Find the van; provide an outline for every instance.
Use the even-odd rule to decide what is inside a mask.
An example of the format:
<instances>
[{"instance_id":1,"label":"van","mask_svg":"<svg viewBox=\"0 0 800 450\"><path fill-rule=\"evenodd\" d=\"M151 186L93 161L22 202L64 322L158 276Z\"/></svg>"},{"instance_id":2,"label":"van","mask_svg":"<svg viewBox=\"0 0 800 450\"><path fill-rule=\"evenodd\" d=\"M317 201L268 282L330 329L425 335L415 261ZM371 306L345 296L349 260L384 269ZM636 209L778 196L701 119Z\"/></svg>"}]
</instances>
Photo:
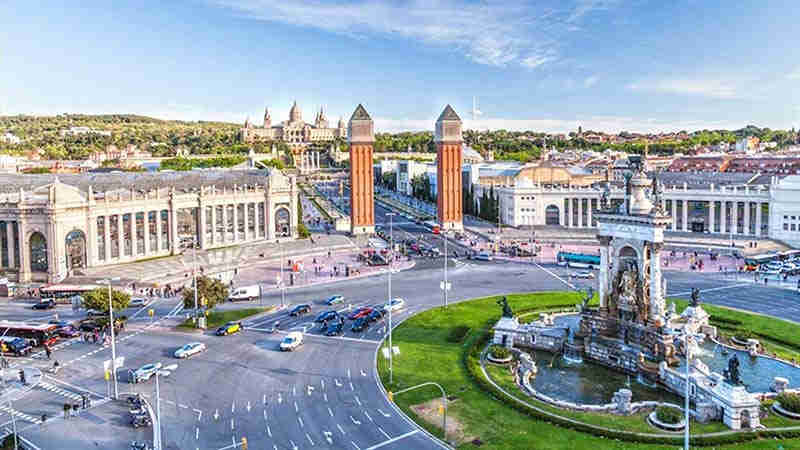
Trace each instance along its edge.
<instances>
[{"instance_id":1,"label":"van","mask_svg":"<svg viewBox=\"0 0 800 450\"><path fill-rule=\"evenodd\" d=\"M228 300L232 302L237 301L252 301L260 298L261 293L260 290L260 286L256 285L252 285L248 286L244 286L236 288L233 292L229 295Z\"/></svg>"},{"instance_id":2,"label":"van","mask_svg":"<svg viewBox=\"0 0 800 450\"><path fill-rule=\"evenodd\" d=\"M287 334L281 342L280 345L280 351L292 351L298 348L303 342L303 333L296 331Z\"/></svg>"}]
</instances>

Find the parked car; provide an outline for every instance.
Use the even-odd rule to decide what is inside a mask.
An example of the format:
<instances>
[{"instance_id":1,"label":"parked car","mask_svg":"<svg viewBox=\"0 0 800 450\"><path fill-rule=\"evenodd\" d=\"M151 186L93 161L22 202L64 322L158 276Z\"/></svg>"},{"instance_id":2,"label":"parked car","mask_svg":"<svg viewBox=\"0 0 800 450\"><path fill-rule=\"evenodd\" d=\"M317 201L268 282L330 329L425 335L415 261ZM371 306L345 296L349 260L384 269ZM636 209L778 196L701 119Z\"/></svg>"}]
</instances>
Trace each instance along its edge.
<instances>
[{"instance_id":1,"label":"parked car","mask_svg":"<svg viewBox=\"0 0 800 450\"><path fill-rule=\"evenodd\" d=\"M133 383L137 383L149 380L163 365L160 363L150 363L142 366L136 370L131 373L131 380Z\"/></svg>"},{"instance_id":2,"label":"parked car","mask_svg":"<svg viewBox=\"0 0 800 450\"><path fill-rule=\"evenodd\" d=\"M344 327L344 323L341 319L340 321L336 321L329 324L326 329L325 336L331 336L342 335Z\"/></svg>"},{"instance_id":3,"label":"parked car","mask_svg":"<svg viewBox=\"0 0 800 450\"><path fill-rule=\"evenodd\" d=\"M491 261L493 260L493 256L486 252L481 252L474 256L473 255L473 259L481 261Z\"/></svg>"},{"instance_id":4,"label":"parked car","mask_svg":"<svg viewBox=\"0 0 800 450\"><path fill-rule=\"evenodd\" d=\"M348 319L352 320L356 320L358 319L366 316L372 312L372 308L368 307L360 307L348 316Z\"/></svg>"},{"instance_id":5,"label":"parked car","mask_svg":"<svg viewBox=\"0 0 800 450\"><path fill-rule=\"evenodd\" d=\"M311 312L311 305L309 304L302 304L297 306L292 309L289 315L292 316L300 316Z\"/></svg>"},{"instance_id":6,"label":"parked car","mask_svg":"<svg viewBox=\"0 0 800 450\"><path fill-rule=\"evenodd\" d=\"M45 299L37 303L32 306L32 309L37 310L41 310L52 309L56 307L56 303L55 300L51 299Z\"/></svg>"},{"instance_id":7,"label":"parked car","mask_svg":"<svg viewBox=\"0 0 800 450\"><path fill-rule=\"evenodd\" d=\"M16 337L4 336L0 338L0 351L4 354L10 354L16 356L24 356L28 354L32 351L32 347L26 339Z\"/></svg>"},{"instance_id":8,"label":"parked car","mask_svg":"<svg viewBox=\"0 0 800 450\"><path fill-rule=\"evenodd\" d=\"M390 308L392 311L396 311L401 309L405 306L405 302L404 299L400 298L394 298L389 302L385 305L384 304L383 308L387 312Z\"/></svg>"},{"instance_id":9,"label":"parked car","mask_svg":"<svg viewBox=\"0 0 800 450\"><path fill-rule=\"evenodd\" d=\"M383 317L383 313L382 315L383 310L381 309L373 309L373 310L370 314L366 316L366 319L370 322L375 322L379 320Z\"/></svg>"},{"instance_id":10,"label":"parked car","mask_svg":"<svg viewBox=\"0 0 800 450\"><path fill-rule=\"evenodd\" d=\"M336 304L343 303L345 298L341 295L334 295L323 302L327 305L330 306Z\"/></svg>"},{"instance_id":11,"label":"parked car","mask_svg":"<svg viewBox=\"0 0 800 450\"><path fill-rule=\"evenodd\" d=\"M235 333L241 331L241 322L228 322L228 323L218 328L215 335L223 336Z\"/></svg>"},{"instance_id":12,"label":"parked car","mask_svg":"<svg viewBox=\"0 0 800 450\"><path fill-rule=\"evenodd\" d=\"M87 316L90 317L104 317L108 315L108 313L92 309L87 309Z\"/></svg>"},{"instance_id":13,"label":"parked car","mask_svg":"<svg viewBox=\"0 0 800 450\"><path fill-rule=\"evenodd\" d=\"M67 325L67 326L59 328L56 333L61 337L66 338L70 338L75 337L80 335L80 331L71 325Z\"/></svg>"},{"instance_id":14,"label":"parked car","mask_svg":"<svg viewBox=\"0 0 800 450\"><path fill-rule=\"evenodd\" d=\"M85 332L93 332L100 329L100 325L96 322L92 320L83 320L85 321L81 321L79 327L78 327L80 331Z\"/></svg>"},{"instance_id":15,"label":"parked car","mask_svg":"<svg viewBox=\"0 0 800 450\"><path fill-rule=\"evenodd\" d=\"M336 319L334 318L338 317L338 312L334 311L325 311L317 316L314 321L315 323L319 323L326 322L329 320Z\"/></svg>"},{"instance_id":16,"label":"parked car","mask_svg":"<svg viewBox=\"0 0 800 450\"><path fill-rule=\"evenodd\" d=\"M355 332L359 332L363 331L368 328L369 324L369 319L365 316L359 318L353 323L351 327L351 331Z\"/></svg>"},{"instance_id":17,"label":"parked car","mask_svg":"<svg viewBox=\"0 0 800 450\"><path fill-rule=\"evenodd\" d=\"M194 355L202 352L207 349L205 343L196 342L186 344L178 349L174 353L175 358L188 358Z\"/></svg>"},{"instance_id":18,"label":"parked car","mask_svg":"<svg viewBox=\"0 0 800 450\"><path fill-rule=\"evenodd\" d=\"M292 351L298 348L303 342L303 333L296 331L290 333L284 337L280 344L280 351Z\"/></svg>"}]
</instances>

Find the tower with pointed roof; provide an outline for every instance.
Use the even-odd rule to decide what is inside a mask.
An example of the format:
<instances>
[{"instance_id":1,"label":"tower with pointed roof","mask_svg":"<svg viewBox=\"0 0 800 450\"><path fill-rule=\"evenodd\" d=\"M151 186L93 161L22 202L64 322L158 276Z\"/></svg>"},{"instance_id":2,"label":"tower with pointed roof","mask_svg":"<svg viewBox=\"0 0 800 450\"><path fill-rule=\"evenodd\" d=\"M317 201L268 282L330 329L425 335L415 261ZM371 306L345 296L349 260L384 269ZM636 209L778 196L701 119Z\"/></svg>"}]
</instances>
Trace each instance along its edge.
<instances>
[{"instance_id":1,"label":"tower with pointed roof","mask_svg":"<svg viewBox=\"0 0 800 450\"><path fill-rule=\"evenodd\" d=\"M435 125L434 141L437 149L437 215L440 226L445 230L463 230L462 189L462 123L460 118L448 103L439 117Z\"/></svg>"},{"instance_id":2,"label":"tower with pointed roof","mask_svg":"<svg viewBox=\"0 0 800 450\"><path fill-rule=\"evenodd\" d=\"M374 207L373 162L374 126L373 121L363 106L359 104L350 118L348 130L350 149L350 173L351 235L374 233Z\"/></svg>"},{"instance_id":3,"label":"tower with pointed roof","mask_svg":"<svg viewBox=\"0 0 800 450\"><path fill-rule=\"evenodd\" d=\"M263 127L266 128L270 128L271 126L271 116L267 107L265 110L263 120Z\"/></svg>"},{"instance_id":4,"label":"tower with pointed roof","mask_svg":"<svg viewBox=\"0 0 800 450\"><path fill-rule=\"evenodd\" d=\"M302 114L300 109L295 100L290 110L289 115L289 121L290 123L294 123L301 122L302 120Z\"/></svg>"}]
</instances>

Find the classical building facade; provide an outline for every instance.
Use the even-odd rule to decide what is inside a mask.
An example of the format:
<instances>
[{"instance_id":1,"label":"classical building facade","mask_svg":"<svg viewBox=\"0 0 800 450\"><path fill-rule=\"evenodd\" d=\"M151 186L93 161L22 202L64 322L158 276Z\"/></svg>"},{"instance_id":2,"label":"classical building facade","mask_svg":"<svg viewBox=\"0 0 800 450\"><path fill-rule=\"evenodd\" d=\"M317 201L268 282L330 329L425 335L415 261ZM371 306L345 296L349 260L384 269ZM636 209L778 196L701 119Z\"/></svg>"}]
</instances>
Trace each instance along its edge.
<instances>
[{"instance_id":1,"label":"classical building facade","mask_svg":"<svg viewBox=\"0 0 800 450\"><path fill-rule=\"evenodd\" d=\"M50 175L0 175L0 188L5 190L0 196L0 267L5 277L22 282L57 282L71 275L80 275L81 269L129 262L180 253L187 242L197 242L199 248L208 249L257 241L295 238L297 231L297 190L294 177L287 177L273 168L265 178L263 171L249 170L203 171L164 173L122 173L66 175L57 177Z\"/></svg>"},{"instance_id":2,"label":"classical building facade","mask_svg":"<svg viewBox=\"0 0 800 450\"><path fill-rule=\"evenodd\" d=\"M295 101L289 112L289 119L274 125L272 123L271 116L268 109L265 109L262 126L256 126L250 123L249 119L245 122L244 127L240 129L240 137L243 142L274 141L281 141L286 143L294 149L303 148L313 143L329 142L339 138L343 139L347 137L345 122L340 118L336 127L330 127L329 122L321 108L317 114L313 124L304 122L302 118L302 112Z\"/></svg>"}]
</instances>

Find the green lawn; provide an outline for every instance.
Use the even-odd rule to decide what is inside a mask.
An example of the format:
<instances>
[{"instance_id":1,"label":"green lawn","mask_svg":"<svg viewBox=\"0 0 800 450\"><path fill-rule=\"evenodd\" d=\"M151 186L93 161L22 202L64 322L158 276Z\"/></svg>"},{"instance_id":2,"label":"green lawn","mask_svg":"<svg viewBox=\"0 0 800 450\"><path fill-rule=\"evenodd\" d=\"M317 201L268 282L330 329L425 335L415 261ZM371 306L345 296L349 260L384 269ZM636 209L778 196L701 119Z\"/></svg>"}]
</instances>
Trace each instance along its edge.
<instances>
[{"instance_id":1,"label":"green lawn","mask_svg":"<svg viewBox=\"0 0 800 450\"><path fill-rule=\"evenodd\" d=\"M501 310L495 303L499 297L490 297L425 311L403 322L393 333L393 345L400 347L400 354L394 357L394 382L390 385L388 379L388 361L381 355L378 359L378 371L386 389L394 392L407 387L430 381L439 382L450 396L456 398L448 407L448 417L459 421L465 428L462 438L479 439L483 442L481 449L600 449L675 448L674 446L635 444L602 438L560 427L533 418L515 410L485 393L469 376L462 363L462 354L480 334L480 330L487 329L500 317ZM580 302L580 294L559 292L508 295L509 306L516 312L559 308ZM641 416L621 417L605 414L571 413L547 406L562 415L605 426L634 431L652 431ZM410 409L411 405L424 403L439 396L436 388L425 388L395 396L394 400L403 411L431 432L442 438L441 427L422 422ZM513 383L506 368L489 368L492 378L507 390L518 394L533 404L542 405L525 396ZM765 440L737 445L736 449L775 449L780 442L787 449L800 444L800 440L781 441ZM471 329L464 342L448 342L453 328L465 326ZM693 430L708 432L725 430L721 424L694 425ZM457 447L463 449L478 448L466 440ZM709 308L709 313L718 314L717 308Z\"/></svg>"},{"instance_id":2,"label":"green lawn","mask_svg":"<svg viewBox=\"0 0 800 450\"><path fill-rule=\"evenodd\" d=\"M244 309L240 309L224 311L212 311L207 317L207 328L216 328L228 322L241 320L254 315L262 313L268 310L268 308L246 308ZM178 327L183 328L189 328L194 329L195 327L191 318L178 325Z\"/></svg>"}]
</instances>

